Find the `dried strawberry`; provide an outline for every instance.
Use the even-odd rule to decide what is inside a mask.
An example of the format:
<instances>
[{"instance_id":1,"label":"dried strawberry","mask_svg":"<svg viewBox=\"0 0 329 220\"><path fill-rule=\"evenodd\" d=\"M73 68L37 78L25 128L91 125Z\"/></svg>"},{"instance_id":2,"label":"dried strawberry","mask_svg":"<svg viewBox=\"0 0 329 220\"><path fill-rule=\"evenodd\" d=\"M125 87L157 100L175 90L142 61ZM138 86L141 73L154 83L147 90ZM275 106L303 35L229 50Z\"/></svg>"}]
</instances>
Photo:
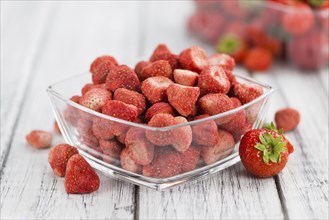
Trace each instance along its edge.
<instances>
[{"instance_id":1,"label":"dried strawberry","mask_svg":"<svg viewBox=\"0 0 329 220\"><path fill-rule=\"evenodd\" d=\"M114 160L119 158L120 156L120 154L124 147L123 144L122 144L115 140L100 140L99 143L103 153L104 154L110 157L111 160Z\"/></svg>"},{"instance_id":2,"label":"dried strawberry","mask_svg":"<svg viewBox=\"0 0 329 220\"><path fill-rule=\"evenodd\" d=\"M151 63L152 62L156 61L155 58L157 56L163 54L171 53L171 51L169 49L166 44L159 44L155 49L152 54L150 58Z\"/></svg>"},{"instance_id":3,"label":"dried strawberry","mask_svg":"<svg viewBox=\"0 0 329 220\"><path fill-rule=\"evenodd\" d=\"M78 130L80 140L85 144L90 147L97 150L98 148L99 150L99 143L98 139L94 136L92 128L93 124L93 122L84 118L81 118L77 123L77 132Z\"/></svg>"},{"instance_id":4,"label":"dried strawberry","mask_svg":"<svg viewBox=\"0 0 329 220\"><path fill-rule=\"evenodd\" d=\"M108 90L104 89L96 88L94 88L90 90L85 94L83 95L79 101L79 104L83 106L91 109L96 111L100 111L103 106L110 100L112 99L112 95Z\"/></svg>"},{"instance_id":5,"label":"dried strawberry","mask_svg":"<svg viewBox=\"0 0 329 220\"><path fill-rule=\"evenodd\" d=\"M111 70L111 69L119 64L117 62L113 57L109 56L104 56L97 58L91 65L91 66L90 70L92 74L92 78L93 84L100 84L105 83L107 75Z\"/></svg>"},{"instance_id":6,"label":"dried strawberry","mask_svg":"<svg viewBox=\"0 0 329 220\"><path fill-rule=\"evenodd\" d=\"M140 82L137 75L136 74L132 69L125 65L120 65L113 68L111 69L107 76L106 80L107 88L112 92L113 92L118 88L124 88L136 91L140 91Z\"/></svg>"},{"instance_id":7,"label":"dried strawberry","mask_svg":"<svg viewBox=\"0 0 329 220\"><path fill-rule=\"evenodd\" d=\"M191 171L195 169L198 163L200 157L201 149L199 146L190 146L190 148L186 150L186 151L181 154L182 162L182 172L186 172Z\"/></svg>"},{"instance_id":8,"label":"dried strawberry","mask_svg":"<svg viewBox=\"0 0 329 220\"><path fill-rule=\"evenodd\" d=\"M221 125L221 127L225 130L229 132L233 135L235 141L238 141L244 133L246 133L249 129L246 118L246 114L244 110L242 110L234 114L234 118L230 121Z\"/></svg>"},{"instance_id":9,"label":"dried strawberry","mask_svg":"<svg viewBox=\"0 0 329 220\"><path fill-rule=\"evenodd\" d=\"M202 148L201 155L203 159L206 164L211 164L224 158L228 156L233 151L235 144L233 137L231 134L223 130L219 129L218 132L219 136L219 140L216 145L212 146L203 146Z\"/></svg>"},{"instance_id":10,"label":"dried strawberry","mask_svg":"<svg viewBox=\"0 0 329 220\"><path fill-rule=\"evenodd\" d=\"M146 136L149 141L156 145L163 146L165 146L171 144L171 135L172 135L170 131L158 131L146 130ZM148 123L149 126L154 127L163 127L170 126L174 124L175 124L175 119L172 115L168 114L155 114Z\"/></svg>"},{"instance_id":11,"label":"dried strawberry","mask_svg":"<svg viewBox=\"0 0 329 220\"><path fill-rule=\"evenodd\" d=\"M195 105L197 101L200 94L200 88L196 87L185 86L177 84L173 84L169 86L168 87L166 91L168 98L169 103L175 108L177 112L186 117L192 113Z\"/></svg>"},{"instance_id":12,"label":"dried strawberry","mask_svg":"<svg viewBox=\"0 0 329 220\"><path fill-rule=\"evenodd\" d=\"M81 90L81 94L83 95L90 90L93 86L93 84L92 83L88 83L84 85Z\"/></svg>"},{"instance_id":13,"label":"dried strawberry","mask_svg":"<svg viewBox=\"0 0 329 220\"><path fill-rule=\"evenodd\" d=\"M173 73L174 81L178 84L184 85L187 86L194 86L197 84L199 75L198 73L192 71L181 69L175 69Z\"/></svg>"},{"instance_id":14,"label":"dried strawberry","mask_svg":"<svg viewBox=\"0 0 329 220\"><path fill-rule=\"evenodd\" d=\"M284 132L288 132L296 128L298 125L300 121L300 116L299 112L295 109L291 108L285 108L276 112L275 117L275 121L278 129L283 129Z\"/></svg>"},{"instance_id":15,"label":"dried strawberry","mask_svg":"<svg viewBox=\"0 0 329 220\"><path fill-rule=\"evenodd\" d=\"M79 113L80 110L79 110L72 106L68 105L64 111L64 116L65 120L69 122L71 125L76 126L77 121L78 121L80 116ZM69 99L72 101L76 103L79 103L81 96L73 96Z\"/></svg>"},{"instance_id":16,"label":"dried strawberry","mask_svg":"<svg viewBox=\"0 0 329 220\"><path fill-rule=\"evenodd\" d=\"M143 80L148 78L150 77L159 76L163 76L172 79L172 70L171 66L169 62L165 60L159 60L152 63L151 63L145 67L143 69L141 73L141 77Z\"/></svg>"},{"instance_id":17,"label":"dried strawberry","mask_svg":"<svg viewBox=\"0 0 329 220\"><path fill-rule=\"evenodd\" d=\"M235 67L235 63L234 59L230 56L226 54L222 54L216 53L217 54L213 54L210 58L209 56L208 61L209 65L216 65L222 67L227 70L233 71L234 67Z\"/></svg>"},{"instance_id":18,"label":"dried strawberry","mask_svg":"<svg viewBox=\"0 0 329 220\"><path fill-rule=\"evenodd\" d=\"M118 63L115 59L114 57L106 55L99 57L94 60L90 67L90 72L93 74L97 73L98 70L97 69L99 66L100 65L104 63L109 63L107 64L117 66L118 64Z\"/></svg>"},{"instance_id":19,"label":"dried strawberry","mask_svg":"<svg viewBox=\"0 0 329 220\"><path fill-rule=\"evenodd\" d=\"M66 169L65 182L65 189L67 193L74 194L90 193L95 191L98 190L98 189L100 185L100 181L99 177L96 173L84 158L78 154L76 154L69 158Z\"/></svg>"},{"instance_id":20,"label":"dried strawberry","mask_svg":"<svg viewBox=\"0 0 329 220\"><path fill-rule=\"evenodd\" d=\"M187 69L195 72L200 73L203 68L208 65L208 61L206 53L203 48L202 48L198 46L193 46L181 52L180 56L179 54L179 59L181 66L185 69Z\"/></svg>"},{"instance_id":21,"label":"dried strawberry","mask_svg":"<svg viewBox=\"0 0 329 220\"><path fill-rule=\"evenodd\" d=\"M34 130L30 132L26 137L27 142L33 147L38 149L47 148L51 145L52 139L52 135L50 132L39 130Z\"/></svg>"},{"instance_id":22,"label":"dried strawberry","mask_svg":"<svg viewBox=\"0 0 329 220\"><path fill-rule=\"evenodd\" d=\"M124 88L120 88L115 90L113 98L114 100L118 100L124 102L124 103L133 105L137 107L138 112L139 116L141 114L145 111L146 106L146 102L145 97L141 94L135 91L129 90Z\"/></svg>"},{"instance_id":23,"label":"dried strawberry","mask_svg":"<svg viewBox=\"0 0 329 220\"><path fill-rule=\"evenodd\" d=\"M74 147L70 145L66 144L60 144L58 145L57 145L50 150L48 156L48 161L53 171L56 175L61 177L65 176L66 169L67 163L70 157L74 155L74 154L78 154L78 150Z\"/></svg>"},{"instance_id":24,"label":"dried strawberry","mask_svg":"<svg viewBox=\"0 0 329 220\"><path fill-rule=\"evenodd\" d=\"M202 95L204 95L210 93L220 93L227 94L230 88L230 82L225 72L224 68L223 68L219 66L209 66L205 68L204 68L200 74L199 76L198 85L200 89Z\"/></svg>"},{"instance_id":25,"label":"dried strawberry","mask_svg":"<svg viewBox=\"0 0 329 220\"><path fill-rule=\"evenodd\" d=\"M247 53L243 63L246 68L252 71L264 71L269 69L272 65L273 61L273 57L271 53L268 49L261 47L257 47L250 49Z\"/></svg>"},{"instance_id":26,"label":"dried strawberry","mask_svg":"<svg viewBox=\"0 0 329 220\"><path fill-rule=\"evenodd\" d=\"M61 132L58 124L56 120L54 122L54 130L56 134L61 134Z\"/></svg>"},{"instance_id":27,"label":"dried strawberry","mask_svg":"<svg viewBox=\"0 0 329 220\"><path fill-rule=\"evenodd\" d=\"M192 142L192 130L190 126L188 125L173 129L171 132L172 133L171 140L171 144L177 151L182 152L186 151L190 146ZM178 116L174 118L174 125L176 125L185 123L189 122L185 118L181 116Z\"/></svg>"},{"instance_id":28,"label":"dried strawberry","mask_svg":"<svg viewBox=\"0 0 329 220\"><path fill-rule=\"evenodd\" d=\"M198 145L210 146L214 146L219 140L219 134L218 136L217 126L215 122L211 120L212 121L208 121L196 124L191 126L192 128L193 138L193 142ZM203 114L205 115L200 115L192 119L194 120L198 120L200 119L209 117L209 115Z\"/></svg>"},{"instance_id":29,"label":"dried strawberry","mask_svg":"<svg viewBox=\"0 0 329 220\"><path fill-rule=\"evenodd\" d=\"M116 135L116 140L123 144L125 144L126 132L122 132L122 133L117 136Z\"/></svg>"},{"instance_id":30,"label":"dried strawberry","mask_svg":"<svg viewBox=\"0 0 329 220\"><path fill-rule=\"evenodd\" d=\"M154 154L154 145L146 139L145 135L145 131L141 128L131 127L128 131L126 135L125 142L127 149L131 159L132 159L138 164L142 165L146 165L152 162Z\"/></svg>"},{"instance_id":31,"label":"dried strawberry","mask_svg":"<svg viewBox=\"0 0 329 220\"><path fill-rule=\"evenodd\" d=\"M126 170L132 172L137 173L141 173L142 169L142 166L138 164L133 160L132 159L129 154L127 148L126 148L122 150L120 156L121 167Z\"/></svg>"},{"instance_id":32,"label":"dried strawberry","mask_svg":"<svg viewBox=\"0 0 329 220\"><path fill-rule=\"evenodd\" d=\"M145 118L146 122L149 122L153 116L157 114L164 113L169 114L175 116L175 114L174 110L171 106L170 104L163 102L159 102L154 104L147 110L145 114Z\"/></svg>"},{"instance_id":33,"label":"dried strawberry","mask_svg":"<svg viewBox=\"0 0 329 220\"><path fill-rule=\"evenodd\" d=\"M148 78L143 82L141 87L142 93L152 104L159 102L166 102L167 100L167 96L166 91L169 85L174 84L169 78L161 76L154 76L156 77L152 77Z\"/></svg>"},{"instance_id":34,"label":"dried strawberry","mask_svg":"<svg viewBox=\"0 0 329 220\"><path fill-rule=\"evenodd\" d=\"M139 80L143 80L142 77L142 75L141 74L143 69L151 63L147 61L141 61L139 62L135 65L135 66L134 70L137 75L139 79Z\"/></svg>"},{"instance_id":35,"label":"dried strawberry","mask_svg":"<svg viewBox=\"0 0 329 220\"><path fill-rule=\"evenodd\" d=\"M114 135L112 132L112 124L113 124L110 120L98 117L94 117L93 121L92 129L94 136L100 140L102 139L105 140L113 139Z\"/></svg>"},{"instance_id":36,"label":"dried strawberry","mask_svg":"<svg viewBox=\"0 0 329 220\"><path fill-rule=\"evenodd\" d=\"M170 65L172 69L173 70L174 70L180 67L179 60L179 56L175 54L169 53L162 53L160 54L159 54L153 57L153 61L151 62L160 61L158 60L163 60L168 61L168 62Z\"/></svg>"},{"instance_id":37,"label":"dried strawberry","mask_svg":"<svg viewBox=\"0 0 329 220\"><path fill-rule=\"evenodd\" d=\"M242 104L246 104L246 103L250 102L263 94L263 90L260 86L251 84L243 84L239 83L235 85L234 86L234 93L236 97L240 100Z\"/></svg>"},{"instance_id":38,"label":"dried strawberry","mask_svg":"<svg viewBox=\"0 0 329 220\"><path fill-rule=\"evenodd\" d=\"M228 0L230 1L220 1L221 6L224 12L225 12L230 16L234 18L241 19L243 19L248 16L249 12L247 10L248 7L247 7L242 4L247 4L251 2L232 1Z\"/></svg>"}]
</instances>

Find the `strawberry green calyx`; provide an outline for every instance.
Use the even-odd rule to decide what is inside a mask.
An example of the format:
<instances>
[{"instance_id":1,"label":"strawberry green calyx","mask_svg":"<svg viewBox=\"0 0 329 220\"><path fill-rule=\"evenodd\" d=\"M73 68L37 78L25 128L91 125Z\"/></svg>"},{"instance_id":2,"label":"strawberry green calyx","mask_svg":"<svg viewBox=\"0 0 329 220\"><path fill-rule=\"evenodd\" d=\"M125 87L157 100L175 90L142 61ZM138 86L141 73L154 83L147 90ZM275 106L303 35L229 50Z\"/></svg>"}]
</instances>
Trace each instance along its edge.
<instances>
[{"instance_id":1,"label":"strawberry green calyx","mask_svg":"<svg viewBox=\"0 0 329 220\"><path fill-rule=\"evenodd\" d=\"M280 129L278 130L275 125L274 122L270 122L272 123L266 124L264 125L264 129L265 127L266 129L274 131L280 134L283 134L284 133L283 129Z\"/></svg>"},{"instance_id":2,"label":"strawberry green calyx","mask_svg":"<svg viewBox=\"0 0 329 220\"><path fill-rule=\"evenodd\" d=\"M312 6L316 7L320 7L326 0L308 0L308 3Z\"/></svg>"},{"instance_id":3,"label":"strawberry green calyx","mask_svg":"<svg viewBox=\"0 0 329 220\"><path fill-rule=\"evenodd\" d=\"M264 133L259 136L260 142L261 143L256 144L255 148L263 152L263 161L267 164L270 162L277 163L281 161L281 153L287 151L286 147L287 143L286 141L281 141L282 138L283 137L279 136L275 138L269 133Z\"/></svg>"},{"instance_id":4,"label":"strawberry green calyx","mask_svg":"<svg viewBox=\"0 0 329 220\"><path fill-rule=\"evenodd\" d=\"M223 36L218 43L216 47L217 51L223 53L232 54L241 48L241 41L238 36L237 36L233 34L230 34Z\"/></svg>"}]
</instances>

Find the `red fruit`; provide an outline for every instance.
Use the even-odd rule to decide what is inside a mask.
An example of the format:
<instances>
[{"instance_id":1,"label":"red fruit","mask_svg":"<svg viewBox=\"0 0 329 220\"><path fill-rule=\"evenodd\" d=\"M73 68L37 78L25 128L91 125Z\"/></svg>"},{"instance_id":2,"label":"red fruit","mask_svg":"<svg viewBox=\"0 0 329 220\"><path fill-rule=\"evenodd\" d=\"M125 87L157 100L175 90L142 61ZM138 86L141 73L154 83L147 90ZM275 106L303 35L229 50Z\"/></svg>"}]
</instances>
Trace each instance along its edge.
<instances>
[{"instance_id":1,"label":"red fruit","mask_svg":"<svg viewBox=\"0 0 329 220\"><path fill-rule=\"evenodd\" d=\"M139 79L139 80L143 80L141 74L143 69L151 63L147 61L141 61L137 63L134 69L135 73L136 73Z\"/></svg>"},{"instance_id":2,"label":"red fruit","mask_svg":"<svg viewBox=\"0 0 329 220\"><path fill-rule=\"evenodd\" d=\"M166 91L168 98L169 103L175 108L177 112L186 117L186 116L190 115L193 111L196 103L200 94L200 88L196 87L185 86L177 84L173 84L168 87Z\"/></svg>"},{"instance_id":3,"label":"red fruit","mask_svg":"<svg viewBox=\"0 0 329 220\"><path fill-rule=\"evenodd\" d=\"M219 137L216 124L214 121L210 120L205 122L200 123L190 126L192 127L193 139L193 143L200 145L209 146L213 146L219 141ZM192 119L194 120L198 120L200 119L209 117L209 115L203 114L205 115L200 115Z\"/></svg>"},{"instance_id":4,"label":"red fruit","mask_svg":"<svg viewBox=\"0 0 329 220\"><path fill-rule=\"evenodd\" d=\"M228 34L222 35L218 42L217 41L216 48L217 52L227 54L234 58L235 62L240 63L243 59L244 58L247 51L247 45L243 37L241 36L232 33Z\"/></svg>"},{"instance_id":5,"label":"red fruit","mask_svg":"<svg viewBox=\"0 0 329 220\"><path fill-rule=\"evenodd\" d=\"M80 110L79 110L72 106L68 105L64 111L64 116L65 120L67 120L71 125L76 126L77 123L80 117ZM69 99L72 101L76 103L80 103L79 102L81 98L80 96L73 96Z\"/></svg>"},{"instance_id":6,"label":"red fruit","mask_svg":"<svg viewBox=\"0 0 329 220\"><path fill-rule=\"evenodd\" d=\"M271 53L268 49L260 47L257 47L250 49L247 53L243 63L246 68L252 71L264 71L269 69L272 65L273 61L273 57Z\"/></svg>"},{"instance_id":7,"label":"red fruit","mask_svg":"<svg viewBox=\"0 0 329 220\"><path fill-rule=\"evenodd\" d=\"M126 132L124 132L122 133L117 136L116 135L116 140L123 144L125 144Z\"/></svg>"},{"instance_id":8,"label":"red fruit","mask_svg":"<svg viewBox=\"0 0 329 220\"><path fill-rule=\"evenodd\" d=\"M223 68L219 66L209 66L205 68L204 68L200 74L199 76L198 85L200 89L202 95L204 95L210 93L220 93L227 94L230 88L230 82L225 72L224 68Z\"/></svg>"},{"instance_id":9,"label":"red fruit","mask_svg":"<svg viewBox=\"0 0 329 220\"><path fill-rule=\"evenodd\" d=\"M226 123L220 125L225 130L229 132L233 135L235 141L238 142L239 139L240 141L241 136L249 130L249 126L248 126L246 118L246 114L244 110L242 110L234 114L234 116L232 120Z\"/></svg>"},{"instance_id":10,"label":"red fruit","mask_svg":"<svg viewBox=\"0 0 329 220\"><path fill-rule=\"evenodd\" d=\"M61 134L61 133L60 129L56 120L54 122L54 130L56 134Z\"/></svg>"},{"instance_id":11,"label":"red fruit","mask_svg":"<svg viewBox=\"0 0 329 220\"><path fill-rule=\"evenodd\" d=\"M250 102L263 94L263 90L260 86L251 84L243 84L239 83L234 86L234 93L236 97L240 100L242 104L246 104L246 103Z\"/></svg>"},{"instance_id":12,"label":"red fruit","mask_svg":"<svg viewBox=\"0 0 329 220\"><path fill-rule=\"evenodd\" d=\"M125 65L120 65L113 68L111 69L107 76L106 80L107 88L112 92L113 92L118 88L124 88L136 91L140 91L140 82L137 75L136 74L132 69Z\"/></svg>"},{"instance_id":13,"label":"red fruit","mask_svg":"<svg viewBox=\"0 0 329 220\"><path fill-rule=\"evenodd\" d=\"M224 158L228 156L233 151L235 144L234 140L232 135L224 130L218 129L219 141L213 146L203 146L202 149L201 155L203 159L206 164L211 164Z\"/></svg>"},{"instance_id":14,"label":"red fruit","mask_svg":"<svg viewBox=\"0 0 329 220\"><path fill-rule=\"evenodd\" d=\"M194 170L197 166L200 156L201 148L198 146L191 146L190 148L181 154L182 162L182 172L186 172Z\"/></svg>"},{"instance_id":15,"label":"red fruit","mask_svg":"<svg viewBox=\"0 0 329 220\"><path fill-rule=\"evenodd\" d=\"M96 173L84 158L78 154L76 154L69 158L67 165L65 179L65 189L67 193L74 194L90 193L95 191L98 190L98 189L100 185L100 181L99 177Z\"/></svg>"},{"instance_id":16,"label":"red fruit","mask_svg":"<svg viewBox=\"0 0 329 220\"><path fill-rule=\"evenodd\" d=\"M186 69L199 73L204 67L208 65L208 62L206 53L203 48L202 48L198 46L193 46L181 52L180 56L179 54L179 59L181 66L185 69Z\"/></svg>"},{"instance_id":17,"label":"red fruit","mask_svg":"<svg viewBox=\"0 0 329 220\"><path fill-rule=\"evenodd\" d=\"M161 146L165 146L171 144L171 135L172 135L170 131L156 131L146 130L146 136L149 141L156 145ZM154 127L165 127L170 126L175 124L175 119L172 115L168 114L155 114L148 123L149 126Z\"/></svg>"},{"instance_id":18,"label":"red fruit","mask_svg":"<svg viewBox=\"0 0 329 220\"><path fill-rule=\"evenodd\" d=\"M179 57L177 55L170 53L162 53L160 54L159 54L153 57L153 61L151 62L160 61L158 60L163 60L168 61L168 62L170 65L172 69L173 70L174 70L180 67L179 61Z\"/></svg>"},{"instance_id":19,"label":"red fruit","mask_svg":"<svg viewBox=\"0 0 329 220\"><path fill-rule=\"evenodd\" d=\"M83 95L90 90L93 86L93 84L92 83L88 83L84 85L81 90L81 94Z\"/></svg>"},{"instance_id":20,"label":"red fruit","mask_svg":"<svg viewBox=\"0 0 329 220\"><path fill-rule=\"evenodd\" d=\"M126 170L132 172L137 173L141 173L142 170L142 166L133 161L132 159L129 155L127 148L126 148L124 149L123 149L120 155L120 157L121 167Z\"/></svg>"},{"instance_id":21,"label":"red fruit","mask_svg":"<svg viewBox=\"0 0 329 220\"><path fill-rule=\"evenodd\" d=\"M105 104L102 109L102 113L110 116L125 120L130 121L135 121L138 115L138 111L136 107L136 106L124 103L124 102L116 100L111 100Z\"/></svg>"},{"instance_id":22,"label":"red fruit","mask_svg":"<svg viewBox=\"0 0 329 220\"><path fill-rule=\"evenodd\" d=\"M264 125L264 128L268 129L266 130L271 130L276 132L280 134L282 136L283 140L283 141L287 142L287 146L286 146L288 150L289 155L290 154L294 152L294 148L292 144L287 140L283 133L283 130L282 129L278 130L273 122L272 122L269 124Z\"/></svg>"},{"instance_id":23,"label":"red fruit","mask_svg":"<svg viewBox=\"0 0 329 220\"><path fill-rule=\"evenodd\" d=\"M300 121L300 115L298 111L292 108L285 108L276 112L275 117L275 121L278 129L283 129L284 132L288 132L296 128L298 125Z\"/></svg>"},{"instance_id":24,"label":"red fruit","mask_svg":"<svg viewBox=\"0 0 329 220\"><path fill-rule=\"evenodd\" d=\"M178 84L184 85L187 86L194 86L197 84L199 75L198 73L192 71L180 69L177 69L173 71L174 81Z\"/></svg>"},{"instance_id":25,"label":"red fruit","mask_svg":"<svg viewBox=\"0 0 329 220\"><path fill-rule=\"evenodd\" d=\"M92 74L92 80L94 84L100 84L105 83L106 79L106 78L108 74L112 68L118 65L117 61L112 57L110 56L101 56L103 57L98 57L91 65L90 70Z\"/></svg>"},{"instance_id":26,"label":"red fruit","mask_svg":"<svg viewBox=\"0 0 329 220\"><path fill-rule=\"evenodd\" d=\"M124 102L124 103L133 105L137 107L138 113L139 115L143 113L145 111L146 105L145 97L141 94L135 91L129 90L124 88L120 88L115 90L113 99L116 100L118 100Z\"/></svg>"},{"instance_id":27,"label":"red fruit","mask_svg":"<svg viewBox=\"0 0 329 220\"><path fill-rule=\"evenodd\" d=\"M117 159L119 159L121 151L123 150L124 146L124 145L115 140L100 140L99 143L102 150L103 154L108 156L109 157L109 161L113 161Z\"/></svg>"},{"instance_id":28,"label":"red fruit","mask_svg":"<svg viewBox=\"0 0 329 220\"><path fill-rule=\"evenodd\" d=\"M114 136L114 134L112 132L112 124L113 124L110 120L98 117L95 117L93 120L92 130L94 135L98 139L108 140L113 138Z\"/></svg>"},{"instance_id":29,"label":"red fruit","mask_svg":"<svg viewBox=\"0 0 329 220\"><path fill-rule=\"evenodd\" d=\"M234 18L240 19L244 19L247 15L248 17L248 11L246 10L247 6L243 6L242 4L249 4L251 3L247 1L243 2L239 1L223 0L225 1L221 1L220 0L223 11Z\"/></svg>"},{"instance_id":30,"label":"red fruit","mask_svg":"<svg viewBox=\"0 0 329 220\"><path fill-rule=\"evenodd\" d=\"M226 70L234 71L233 70L235 66L235 62L234 59L230 56L226 54L221 54L217 53L208 58L208 61L209 65L216 65L222 67Z\"/></svg>"},{"instance_id":31,"label":"red fruit","mask_svg":"<svg viewBox=\"0 0 329 220\"><path fill-rule=\"evenodd\" d=\"M130 158L136 162L138 164L142 165L146 165L152 162L154 154L154 145L146 139L145 135L145 131L141 128L131 127L128 131L126 135L125 142Z\"/></svg>"},{"instance_id":32,"label":"red fruit","mask_svg":"<svg viewBox=\"0 0 329 220\"><path fill-rule=\"evenodd\" d=\"M96 150L100 149L99 148L99 143L98 139L94 136L92 128L93 124L93 122L84 118L81 118L77 123L77 130L79 134L79 136L82 142L88 146Z\"/></svg>"},{"instance_id":33,"label":"red fruit","mask_svg":"<svg viewBox=\"0 0 329 220\"><path fill-rule=\"evenodd\" d=\"M168 61L164 60L159 60L152 63L151 63L145 67L143 69L141 73L141 77L143 80L148 78L150 77L159 76L163 76L171 79L172 77L172 70L171 66Z\"/></svg>"},{"instance_id":34,"label":"red fruit","mask_svg":"<svg viewBox=\"0 0 329 220\"><path fill-rule=\"evenodd\" d=\"M239 151L241 161L247 170L256 176L261 177L270 177L275 175L279 173L285 166L288 160L288 156L287 143L282 136L277 132L265 129L256 129L248 132L244 135L240 142Z\"/></svg>"},{"instance_id":35,"label":"red fruit","mask_svg":"<svg viewBox=\"0 0 329 220\"><path fill-rule=\"evenodd\" d=\"M105 55L106 56L103 56L96 58L93 62L90 67L90 72L93 74L97 73L99 71L98 68L101 64L107 63L110 67L112 65L117 66L118 64L114 57Z\"/></svg>"},{"instance_id":36,"label":"red fruit","mask_svg":"<svg viewBox=\"0 0 329 220\"><path fill-rule=\"evenodd\" d=\"M166 91L169 86L169 85L174 84L169 78L161 76L154 76L156 77L152 77L148 78L143 82L141 87L142 93L152 104L159 102L166 102L167 100L167 96Z\"/></svg>"},{"instance_id":37,"label":"red fruit","mask_svg":"<svg viewBox=\"0 0 329 220\"><path fill-rule=\"evenodd\" d=\"M47 148L51 145L52 139L52 135L50 132L39 130L32 130L26 137L26 139L28 143L29 144L33 147L38 149Z\"/></svg>"},{"instance_id":38,"label":"red fruit","mask_svg":"<svg viewBox=\"0 0 329 220\"><path fill-rule=\"evenodd\" d=\"M151 164L147 165L143 167L143 175L146 176L161 178L165 178L177 175L181 173L182 169L182 159L180 154L176 151L169 148L157 154Z\"/></svg>"},{"instance_id":39,"label":"red fruit","mask_svg":"<svg viewBox=\"0 0 329 220\"><path fill-rule=\"evenodd\" d=\"M57 145L50 150L48 156L48 161L53 171L56 175L61 177L65 176L66 169L67 163L70 157L76 154L78 154L78 150L74 147L67 144L60 144L58 145Z\"/></svg>"},{"instance_id":40,"label":"red fruit","mask_svg":"<svg viewBox=\"0 0 329 220\"><path fill-rule=\"evenodd\" d=\"M285 31L295 36L299 36L305 33L311 29L313 27L314 23L314 15L312 10L310 6L306 4L299 2L294 2L296 3L288 7L287 8L287 12L282 14L281 21L282 26Z\"/></svg>"},{"instance_id":41,"label":"red fruit","mask_svg":"<svg viewBox=\"0 0 329 220\"><path fill-rule=\"evenodd\" d=\"M152 56L150 58L150 62L152 62L156 61L155 58L157 56L163 54L171 53L171 52L167 46L166 44L159 44L155 49L153 52Z\"/></svg>"},{"instance_id":42,"label":"red fruit","mask_svg":"<svg viewBox=\"0 0 329 220\"><path fill-rule=\"evenodd\" d=\"M85 94L83 95L79 101L79 104L83 106L96 111L100 111L103 106L110 100L112 99L112 95L108 90L104 89L96 88L94 88L90 90Z\"/></svg>"},{"instance_id":43,"label":"red fruit","mask_svg":"<svg viewBox=\"0 0 329 220\"><path fill-rule=\"evenodd\" d=\"M153 104L148 110L147 110L145 114L145 118L146 122L149 122L153 116L157 114L164 113L169 114L175 116L174 110L171 106L170 104L162 102L161 102Z\"/></svg>"},{"instance_id":44,"label":"red fruit","mask_svg":"<svg viewBox=\"0 0 329 220\"><path fill-rule=\"evenodd\" d=\"M192 142L192 130L190 126L188 124L187 126L183 126L178 128L173 129L171 132L172 136L171 137L171 143L172 145L177 151L182 152L186 151L190 146ZM178 116L174 118L174 125L176 125L189 122L185 118L181 116Z\"/></svg>"}]
</instances>

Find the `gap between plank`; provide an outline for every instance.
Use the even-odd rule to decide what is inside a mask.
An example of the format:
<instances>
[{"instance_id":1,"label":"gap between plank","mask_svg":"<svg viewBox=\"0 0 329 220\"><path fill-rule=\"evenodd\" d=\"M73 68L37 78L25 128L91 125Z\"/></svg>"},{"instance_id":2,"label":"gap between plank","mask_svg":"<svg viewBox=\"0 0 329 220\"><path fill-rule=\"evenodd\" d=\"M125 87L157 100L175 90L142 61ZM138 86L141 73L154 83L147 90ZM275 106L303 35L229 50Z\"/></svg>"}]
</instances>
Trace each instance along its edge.
<instances>
[{"instance_id":1,"label":"gap between plank","mask_svg":"<svg viewBox=\"0 0 329 220\"><path fill-rule=\"evenodd\" d=\"M140 195L139 197L140 190L139 186L135 186L134 191L134 214L133 216L134 220L138 220L139 218L139 203Z\"/></svg>"},{"instance_id":2,"label":"gap between plank","mask_svg":"<svg viewBox=\"0 0 329 220\"><path fill-rule=\"evenodd\" d=\"M281 202L282 211L284 216L284 219L290 219L289 216L285 200L283 196L283 191L281 185L280 180L277 174L276 176L275 174L274 179L275 183L277 191L278 191L278 195Z\"/></svg>"},{"instance_id":3,"label":"gap between plank","mask_svg":"<svg viewBox=\"0 0 329 220\"><path fill-rule=\"evenodd\" d=\"M46 43L48 38L47 39L47 34L51 29L54 24L55 17L57 13L58 9L58 7L54 7L48 6L48 16L47 16L42 28L41 35L39 42L35 50L34 55L34 59L32 59L32 64L27 72L27 79L28 79L32 79L31 83L27 80L26 83L25 87L23 90L24 94L19 102L19 109L15 118L13 128L9 138L8 147L7 151L4 152L4 157L2 165L0 169L0 180L2 179L3 171L6 166L7 161L10 154L14 136L17 128L17 126L21 118L22 109L25 104L25 97L27 97L29 93L29 90L34 81L34 77L33 77L36 73L35 68L36 70L38 58L41 57L42 51L42 49Z\"/></svg>"}]
</instances>

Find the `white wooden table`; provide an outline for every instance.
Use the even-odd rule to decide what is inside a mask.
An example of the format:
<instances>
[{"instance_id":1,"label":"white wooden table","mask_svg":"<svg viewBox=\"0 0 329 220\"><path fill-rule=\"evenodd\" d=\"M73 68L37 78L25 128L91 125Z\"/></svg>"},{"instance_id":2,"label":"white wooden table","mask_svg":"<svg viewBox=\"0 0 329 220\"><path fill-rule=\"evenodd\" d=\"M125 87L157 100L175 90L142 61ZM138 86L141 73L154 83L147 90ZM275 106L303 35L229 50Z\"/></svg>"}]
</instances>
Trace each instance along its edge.
<instances>
[{"instance_id":1,"label":"white wooden table","mask_svg":"<svg viewBox=\"0 0 329 220\"><path fill-rule=\"evenodd\" d=\"M193 10L191 2L184 1L138 2L89 1L75 2L43 1L17 2L1 1L1 156L0 160L1 172L1 219L220 219L328 219L328 68L315 73L302 73L291 67L282 65L276 66L267 74L251 74L255 78L272 84L276 90L272 98L269 119L273 118L274 113L279 107L291 106L297 108L301 113L301 122L297 130L287 135L296 148L283 172L273 178L265 179L258 179L248 174L240 163L203 180L193 182L164 192L160 192L136 186L101 175L101 187L97 192L86 195L67 195L64 189L63 179L54 176L47 162L47 150L35 150L26 144L25 135L32 129L52 130L54 118L45 90L48 85L65 78L88 70L90 62L99 55L110 54L118 58L120 63L130 62L141 56L148 57L157 43L166 42L175 53L199 42L187 34L185 27L185 20ZM62 137L57 136L54 144L63 142ZM239 73L250 74L241 68ZM210 53L212 48L206 47Z\"/></svg>"}]
</instances>

